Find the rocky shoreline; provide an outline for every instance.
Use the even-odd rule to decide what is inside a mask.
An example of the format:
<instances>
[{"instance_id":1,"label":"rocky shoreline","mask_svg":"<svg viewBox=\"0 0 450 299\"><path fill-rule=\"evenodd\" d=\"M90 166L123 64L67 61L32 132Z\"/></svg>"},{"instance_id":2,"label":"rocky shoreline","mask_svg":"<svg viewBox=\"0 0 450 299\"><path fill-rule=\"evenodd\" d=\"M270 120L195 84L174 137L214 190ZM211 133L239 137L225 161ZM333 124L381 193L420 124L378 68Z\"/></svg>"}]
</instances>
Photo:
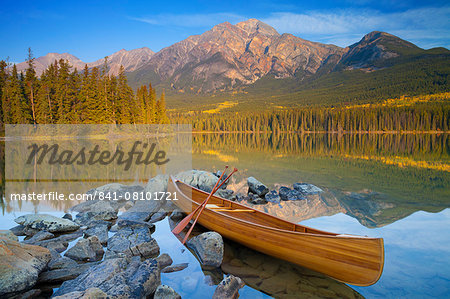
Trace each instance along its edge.
<instances>
[{"instance_id":1,"label":"rocky shoreline","mask_svg":"<svg viewBox=\"0 0 450 299\"><path fill-rule=\"evenodd\" d=\"M169 201L112 201L95 199L75 205L70 212L61 218L44 214L32 214L21 216L14 220L19 224L9 230L0 232L0 297L5 298L146 298L150 296L154 298L181 298L171 286L161 284L161 274L181 271L187 267L187 263L175 264L167 253L162 253L156 239L152 237L155 227L155 223L169 216L169 223L173 226L185 216ZM286 200L303 200L307 194L322 192L319 187L302 183L294 184L293 188L281 187L279 191L271 190L251 176L248 180L248 191L246 195L235 194L225 186L216 193L220 196L237 201L246 201L252 204L261 204ZM218 232L205 232L190 239L187 244L190 249L195 252L204 269L214 270L221 267L224 255L224 241ZM168 176L159 175L149 180L146 186L129 186L117 184L109 184L87 192L93 194L100 192L122 194L129 192L165 192L167 188ZM211 173L206 171L193 170L179 173L177 178L193 186L209 192L217 181L220 173ZM244 284L243 280L232 275L228 275L217 285L213 298L235 298ZM19 242L18 236L24 236L23 241Z\"/></svg>"}]
</instances>

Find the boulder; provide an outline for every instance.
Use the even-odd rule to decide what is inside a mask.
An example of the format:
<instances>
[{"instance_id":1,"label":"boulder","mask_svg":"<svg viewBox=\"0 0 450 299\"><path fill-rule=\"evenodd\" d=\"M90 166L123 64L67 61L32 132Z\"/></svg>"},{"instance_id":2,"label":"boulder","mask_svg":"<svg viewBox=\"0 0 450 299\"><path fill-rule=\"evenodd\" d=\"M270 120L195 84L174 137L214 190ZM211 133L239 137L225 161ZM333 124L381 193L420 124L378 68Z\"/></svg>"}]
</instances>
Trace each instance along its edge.
<instances>
[{"instance_id":1,"label":"boulder","mask_svg":"<svg viewBox=\"0 0 450 299\"><path fill-rule=\"evenodd\" d=\"M64 257L59 256L61 257L54 259L53 259L49 262L48 267L49 270L53 270L65 268L70 268L78 266L78 263L73 260L70 258L64 256Z\"/></svg>"},{"instance_id":2,"label":"boulder","mask_svg":"<svg viewBox=\"0 0 450 299\"><path fill-rule=\"evenodd\" d=\"M232 275L229 275L220 282L215 291L212 298L215 299L231 299L238 298L239 296L239 290L246 284L238 277L236 277Z\"/></svg>"},{"instance_id":3,"label":"boulder","mask_svg":"<svg viewBox=\"0 0 450 299\"><path fill-rule=\"evenodd\" d=\"M294 189L302 193L303 194L307 195L311 194L315 194L323 192L324 191L320 188L314 185L306 183L294 183L293 186Z\"/></svg>"},{"instance_id":4,"label":"boulder","mask_svg":"<svg viewBox=\"0 0 450 299\"><path fill-rule=\"evenodd\" d=\"M118 219L122 219L136 221L148 221L154 213L158 212L163 204L163 201L153 200L146 200L142 201L137 201L134 206L129 209L120 215Z\"/></svg>"},{"instance_id":5,"label":"boulder","mask_svg":"<svg viewBox=\"0 0 450 299\"><path fill-rule=\"evenodd\" d=\"M279 195L281 200L287 201L288 199L287 194L288 196L289 191L291 191L291 189L287 187L283 186L281 187L280 187L279 191Z\"/></svg>"},{"instance_id":6,"label":"boulder","mask_svg":"<svg viewBox=\"0 0 450 299\"><path fill-rule=\"evenodd\" d=\"M166 192L167 190L168 183L169 177L168 175L161 175L161 174L149 179L144 189L144 192L148 192L153 195L155 191L156 192Z\"/></svg>"},{"instance_id":7,"label":"boulder","mask_svg":"<svg viewBox=\"0 0 450 299\"><path fill-rule=\"evenodd\" d=\"M185 183L194 187L202 190L207 192L211 192L213 187L218 182L218 177L212 173L207 171L195 170L189 170L187 171L181 172L176 175L176 178Z\"/></svg>"},{"instance_id":8,"label":"boulder","mask_svg":"<svg viewBox=\"0 0 450 299\"><path fill-rule=\"evenodd\" d=\"M300 192L294 189L288 192L286 196L287 198L287 200L291 201L300 200L304 199L304 195Z\"/></svg>"},{"instance_id":9,"label":"boulder","mask_svg":"<svg viewBox=\"0 0 450 299\"><path fill-rule=\"evenodd\" d=\"M37 246L24 244L2 237L4 238L0 238L0 296L3 296L8 293L25 291L29 289L35 285L37 281L39 273L46 267L51 258L50 250Z\"/></svg>"},{"instance_id":10,"label":"boulder","mask_svg":"<svg viewBox=\"0 0 450 299\"><path fill-rule=\"evenodd\" d=\"M142 262L140 261L140 257L134 257L129 263L127 259L122 258L110 259L104 261L100 264L91 267L73 280L65 281L53 296L59 296L64 295L68 296L75 292L85 292L89 289L94 288L98 288L109 297L116 298L146 298L152 295L160 284L160 272L156 259L148 259ZM61 297L64 298L73 298L71 297Z\"/></svg>"},{"instance_id":11,"label":"boulder","mask_svg":"<svg viewBox=\"0 0 450 299\"><path fill-rule=\"evenodd\" d=\"M37 242L54 238L55 236L55 235L49 232L45 231L40 231L37 233L32 237L30 239L24 240L24 243L29 244L34 244Z\"/></svg>"},{"instance_id":12,"label":"boulder","mask_svg":"<svg viewBox=\"0 0 450 299\"><path fill-rule=\"evenodd\" d=\"M65 256L70 258L76 261L98 261L102 259L104 253L103 248L99 240L96 236L92 236L86 239L81 239L71 248L65 253Z\"/></svg>"},{"instance_id":13,"label":"boulder","mask_svg":"<svg viewBox=\"0 0 450 299\"><path fill-rule=\"evenodd\" d=\"M59 235L61 236L54 238L41 241L37 241L32 244L36 245L48 248L48 249L52 249L60 253L67 249L68 245L68 243L84 235L82 230L79 230L68 234Z\"/></svg>"},{"instance_id":14,"label":"boulder","mask_svg":"<svg viewBox=\"0 0 450 299\"><path fill-rule=\"evenodd\" d=\"M72 221L73 219L72 215L68 213L64 214L62 217L63 219L67 219Z\"/></svg>"},{"instance_id":15,"label":"boulder","mask_svg":"<svg viewBox=\"0 0 450 299\"><path fill-rule=\"evenodd\" d=\"M14 235L19 236L24 236L26 235L24 231L25 227L26 226L20 225L18 225L10 229L10 230Z\"/></svg>"},{"instance_id":16,"label":"boulder","mask_svg":"<svg viewBox=\"0 0 450 299\"><path fill-rule=\"evenodd\" d=\"M0 230L0 238L7 239L14 241L18 241L18 237L10 230Z\"/></svg>"},{"instance_id":17,"label":"boulder","mask_svg":"<svg viewBox=\"0 0 450 299\"><path fill-rule=\"evenodd\" d=\"M156 299L181 299L181 296L173 289L169 286L165 285L159 285L156 290L153 298Z\"/></svg>"},{"instance_id":18,"label":"boulder","mask_svg":"<svg viewBox=\"0 0 450 299\"><path fill-rule=\"evenodd\" d=\"M44 230L52 233L57 232L65 232L78 230L80 226L72 221L65 219L46 214L28 214L15 219L15 222L29 228L41 231Z\"/></svg>"},{"instance_id":19,"label":"boulder","mask_svg":"<svg viewBox=\"0 0 450 299\"><path fill-rule=\"evenodd\" d=\"M249 193L247 199L247 201L251 203L252 204L265 204L268 202L263 198L259 197L258 195L253 193Z\"/></svg>"},{"instance_id":20,"label":"boulder","mask_svg":"<svg viewBox=\"0 0 450 299\"><path fill-rule=\"evenodd\" d=\"M107 243L108 237L109 239L108 232L109 226L106 224L98 224L100 225L93 226L85 231L84 233L86 237L96 236L102 245L106 245Z\"/></svg>"},{"instance_id":21,"label":"boulder","mask_svg":"<svg viewBox=\"0 0 450 299\"><path fill-rule=\"evenodd\" d=\"M188 263L182 263L178 264L172 265L162 268L161 272L164 273L168 273L175 272L183 270L188 267Z\"/></svg>"},{"instance_id":22,"label":"boulder","mask_svg":"<svg viewBox=\"0 0 450 299\"><path fill-rule=\"evenodd\" d=\"M108 251L118 253L123 253L127 256L141 256L146 258L151 257L155 257L159 255L159 246L156 241L156 240L151 237L151 233L149 228L145 226L140 226L136 227L125 227L121 229L108 240Z\"/></svg>"},{"instance_id":23,"label":"boulder","mask_svg":"<svg viewBox=\"0 0 450 299\"><path fill-rule=\"evenodd\" d=\"M93 265L89 264L84 264L78 265L75 261L76 265L67 268L57 269L52 270L43 272L39 275L38 282L41 283L57 283L65 281L74 279L87 270Z\"/></svg>"},{"instance_id":24,"label":"boulder","mask_svg":"<svg viewBox=\"0 0 450 299\"><path fill-rule=\"evenodd\" d=\"M249 192L256 194L260 197L263 198L265 194L269 193L269 189L263 184L255 178L253 177L249 177L247 180L248 185L249 189L248 188Z\"/></svg>"},{"instance_id":25,"label":"boulder","mask_svg":"<svg viewBox=\"0 0 450 299\"><path fill-rule=\"evenodd\" d=\"M161 269L162 269L172 264L173 262L172 258L167 254L165 253L157 257L156 259L160 268Z\"/></svg>"},{"instance_id":26,"label":"boulder","mask_svg":"<svg viewBox=\"0 0 450 299\"><path fill-rule=\"evenodd\" d=\"M157 212L151 216L151 217L148 221L148 222L153 223L163 220L167 215L167 212L163 211L158 211L160 212Z\"/></svg>"},{"instance_id":27,"label":"boulder","mask_svg":"<svg viewBox=\"0 0 450 299\"><path fill-rule=\"evenodd\" d=\"M155 226L154 224L143 221L136 221L124 219L119 218L117 221L116 225L115 225L117 229L116 231L120 230L122 228L126 228L124 227L130 228L143 227L147 227L150 231L152 234L155 230Z\"/></svg>"},{"instance_id":28,"label":"boulder","mask_svg":"<svg viewBox=\"0 0 450 299\"><path fill-rule=\"evenodd\" d=\"M216 232L206 232L190 239L187 244L191 248L195 251L201 262L204 267L209 268L213 268L220 267L223 259L224 247L222 236Z\"/></svg>"},{"instance_id":29,"label":"boulder","mask_svg":"<svg viewBox=\"0 0 450 299\"><path fill-rule=\"evenodd\" d=\"M113 205L119 202L123 202L127 199L133 199L133 193L139 193L145 190L143 186L137 185L125 185L117 183L112 183L110 184L104 185L90 190L85 193L91 195L93 200L102 199L107 201L111 201Z\"/></svg>"},{"instance_id":30,"label":"boulder","mask_svg":"<svg viewBox=\"0 0 450 299\"><path fill-rule=\"evenodd\" d=\"M87 202L84 203L91 203L81 208L73 208L79 212L80 212L76 217L76 222L84 224L88 220L103 220L107 221L117 219L117 209L113 208L111 202L106 200L102 201L101 200L97 201Z\"/></svg>"},{"instance_id":31,"label":"boulder","mask_svg":"<svg viewBox=\"0 0 450 299\"><path fill-rule=\"evenodd\" d=\"M53 297L51 298L58 299L105 299L109 298L108 295L98 288L90 288L84 291L77 291L69 293L68 293L64 295Z\"/></svg>"},{"instance_id":32,"label":"boulder","mask_svg":"<svg viewBox=\"0 0 450 299\"><path fill-rule=\"evenodd\" d=\"M234 193L232 190L226 189L220 189L214 194L216 195L223 198L227 199L231 199L233 197Z\"/></svg>"},{"instance_id":33,"label":"boulder","mask_svg":"<svg viewBox=\"0 0 450 299\"><path fill-rule=\"evenodd\" d=\"M278 192L274 190L273 190L269 192L265 195L265 200L268 202L276 203L280 203L281 199L281 198Z\"/></svg>"}]
</instances>

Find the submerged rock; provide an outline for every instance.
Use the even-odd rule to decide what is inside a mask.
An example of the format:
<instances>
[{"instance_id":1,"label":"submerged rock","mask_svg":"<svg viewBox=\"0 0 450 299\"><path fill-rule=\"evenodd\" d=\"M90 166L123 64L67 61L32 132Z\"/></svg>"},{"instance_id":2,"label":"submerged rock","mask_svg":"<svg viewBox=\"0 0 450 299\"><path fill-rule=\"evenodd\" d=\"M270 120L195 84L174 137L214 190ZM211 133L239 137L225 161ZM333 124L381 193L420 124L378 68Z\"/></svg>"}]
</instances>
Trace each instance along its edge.
<instances>
[{"instance_id":1,"label":"submerged rock","mask_svg":"<svg viewBox=\"0 0 450 299\"><path fill-rule=\"evenodd\" d=\"M153 298L156 299L181 299L181 297L174 289L169 286L165 285L159 285L156 290Z\"/></svg>"},{"instance_id":2,"label":"submerged rock","mask_svg":"<svg viewBox=\"0 0 450 299\"><path fill-rule=\"evenodd\" d=\"M37 246L24 244L5 238L0 238L0 296L3 296L8 293L19 292L29 289L35 285L37 281L39 273L46 267L51 258L50 250Z\"/></svg>"},{"instance_id":3,"label":"submerged rock","mask_svg":"<svg viewBox=\"0 0 450 299\"><path fill-rule=\"evenodd\" d=\"M236 277L232 275L229 275L220 282L215 291L212 298L215 299L231 299L238 298L239 296L239 290L246 284L238 277Z\"/></svg>"},{"instance_id":4,"label":"submerged rock","mask_svg":"<svg viewBox=\"0 0 450 299\"><path fill-rule=\"evenodd\" d=\"M187 263L182 263L178 264L172 265L162 268L161 272L163 273L167 273L180 271L183 270L188 267L189 264Z\"/></svg>"},{"instance_id":5,"label":"submerged rock","mask_svg":"<svg viewBox=\"0 0 450 299\"><path fill-rule=\"evenodd\" d=\"M263 198L265 194L269 193L269 189L262 183L255 178L254 177L250 177L247 179L248 187L249 187L248 191L252 193L256 194L260 197Z\"/></svg>"},{"instance_id":6,"label":"submerged rock","mask_svg":"<svg viewBox=\"0 0 450 299\"><path fill-rule=\"evenodd\" d=\"M286 196L287 196L287 200L291 201L300 200L304 199L304 197L302 193L294 189L289 191Z\"/></svg>"},{"instance_id":7,"label":"submerged rock","mask_svg":"<svg viewBox=\"0 0 450 299\"><path fill-rule=\"evenodd\" d=\"M190 239L187 244L195 251L201 262L203 266L215 268L220 266L222 262L224 251L224 246L222 236L216 232L206 232Z\"/></svg>"},{"instance_id":8,"label":"submerged rock","mask_svg":"<svg viewBox=\"0 0 450 299\"><path fill-rule=\"evenodd\" d=\"M320 188L314 185L306 183L294 183L293 186L294 189L306 195L311 194L315 194L323 192L324 191Z\"/></svg>"},{"instance_id":9,"label":"submerged rock","mask_svg":"<svg viewBox=\"0 0 450 299\"><path fill-rule=\"evenodd\" d=\"M91 267L86 271L73 280L64 282L59 289L55 292L54 296L68 295L73 295L73 292L85 292L89 289L94 288L98 288L108 296L115 298L145 298L153 294L161 282L160 277L160 272L156 259L148 259L142 262L139 257L135 257L129 263L127 259L121 258L104 260L101 264Z\"/></svg>"},{"instance_id":10,"label":"submerged rock","mask_svg":"<svg viewBox=\"0 0 450 299\"><path fill-rule=\"evenodd\" d=\"M104 253L103 248L99 240L95 235L86 239L81 239L71 248L64 255L76 261L98 261L102 259Z\"/></svg>"},{"instance_id":11,"label":"submerged rock","mask_svg":"<svg viewBox=\"0 0 450 299\"><path fill-rule=\"evenodd\" d=\"M77 230L80 226L72 221L65 219L46 214L28 214L15 219L15 222L29 228L41 231L44 230L52 233L55 232L65 232Z\"/></svg>"}]
</instances>

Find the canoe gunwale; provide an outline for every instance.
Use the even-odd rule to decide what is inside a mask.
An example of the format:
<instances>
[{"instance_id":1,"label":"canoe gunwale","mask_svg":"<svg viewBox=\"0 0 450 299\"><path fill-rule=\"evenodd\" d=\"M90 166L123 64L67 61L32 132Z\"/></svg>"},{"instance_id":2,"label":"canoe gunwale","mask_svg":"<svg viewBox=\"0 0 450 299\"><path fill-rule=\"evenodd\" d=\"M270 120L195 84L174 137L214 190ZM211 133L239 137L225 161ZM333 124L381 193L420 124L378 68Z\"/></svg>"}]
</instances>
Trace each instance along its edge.
<instances>
[{"instance_id":1,"label":"canoe gunwale","mask_svg":"<svg viewBox=\"0 0 450 299\"><path fill-rule=\"evenodd\" d=\"M352 235L345 235L332 233L315 229L315 231L323 232L324 234L311 233L307 233L298 231L289 230L262 225L258 223L251 222L231 215L225 214L225 211L216 211L213 209L205 208L214 213L220 214L220 216L226 217L252 225L271 230L293 234L298 235L304 235L320 237L329 237L334 238L354 240L354 239L375 240L382 239L380 238L373 238L364 236ZM215 197L221 200L224 200L240 206L244 208L253 210L257 213L263 214L266 216L297 226L308 229L312 229L312 228L282 219L261 211L255 209L239 203L230 201L230 200L214 195L211 197ZM204 191L188 185L179 180L178 180L171 176L171 180L173 181L173 184L177 190L179 192L186 198L195 204L199 205L202 203L198 203L190 198L178 187L177 183L181 183L206 195L210 194Z\"/></svg>"}]
</instances>

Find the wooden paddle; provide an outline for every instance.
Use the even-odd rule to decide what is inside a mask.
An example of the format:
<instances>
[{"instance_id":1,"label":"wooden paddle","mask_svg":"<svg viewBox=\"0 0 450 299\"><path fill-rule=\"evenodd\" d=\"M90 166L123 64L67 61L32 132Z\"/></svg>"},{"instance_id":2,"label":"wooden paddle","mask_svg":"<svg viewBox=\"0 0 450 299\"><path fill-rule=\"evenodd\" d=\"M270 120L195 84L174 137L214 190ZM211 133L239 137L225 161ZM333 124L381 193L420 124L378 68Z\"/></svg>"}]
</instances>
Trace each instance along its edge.
<instances>
[{"instance_id":1,"label":"wooden paddle","mask_svg":"<svg viewBox=\"0 0 450 299\"><path fill-rule=\"evenodd\" d=\"M201 205L201 208L194 221L192 225L188 231L185 237L182 242L184 245L188 237L192 231L196 223L204 209L209 200L213 193L217 191L231 176L233 174L236 172L237 172L237 168L234 168L233 170L223 182L214 190L213 191Z\"/></svg>"},{"instance_id":2,"label":"wooden paddle","mask_svg":"<svg viewBox=\"0 0 450 299\"><path fill-rule=\"evenodd\" d=\"M202 202L202 205L200 205L192 212L185 217L172 231L172 233L177 234L179 234L187 225L193 217L198 210L200 209L203 204ZM207 200L216 192L216 188L219 183L223 177L228 167L226 164L225 169L222 173L217 182L213 188L207 199Z\"/></svg>"}]
</instances>

